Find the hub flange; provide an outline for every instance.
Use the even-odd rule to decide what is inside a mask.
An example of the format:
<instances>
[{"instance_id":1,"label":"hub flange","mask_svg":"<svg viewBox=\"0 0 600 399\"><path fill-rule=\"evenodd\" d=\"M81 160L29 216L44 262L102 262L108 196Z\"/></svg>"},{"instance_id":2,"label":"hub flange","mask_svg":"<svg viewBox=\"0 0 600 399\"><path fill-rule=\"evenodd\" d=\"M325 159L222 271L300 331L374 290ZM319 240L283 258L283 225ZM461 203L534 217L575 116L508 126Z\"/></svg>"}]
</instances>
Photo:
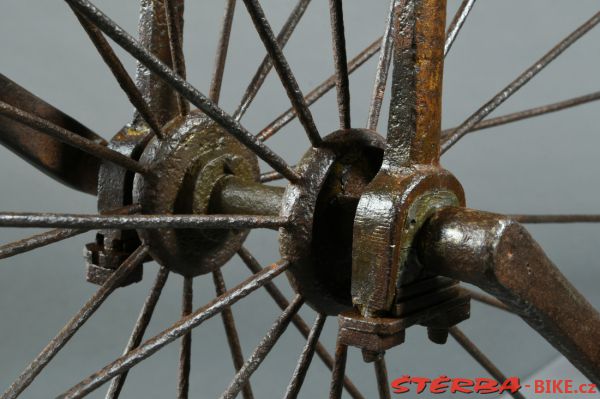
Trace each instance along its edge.
<instances>
[{"instance_id":1,"label":"hub flange","mask_svg":"<svg viewBox=\"0 0 600 399\"><path fill-rule=\"evenodd\" d=\"M308 303L319 312L335 315L352 307L350 292L352 241L352 228L357 204L362 192L380 167L383 155L383 138L375 132L362 129L336 131L325 138L323 145L318 148L312 148L304 155L297 168L302 177L300 184L289 184L283 196L281 215L291 219L290 226L280 229L280 251L283 257L292 263L288 273L292 286L305 297Z\"/></svg>"},{"instance_id":2,"label":"hub flange","mask_svg":"<svg viewBox=\"0 0 600 399\"><path fill-rule=\"evenodd\" d=\"M235 176L243 181L254 182L260 177L256 156L223 129L199 111L192 111L187 116L175 118L164 127L164 132L167 138L161 141L154 139L148 146L139 160L148 166L150 172L143 176L137 175L134 184L134 199L141 204L143 214L204 214L215 213L211 208L211 196L215 187L221 179L230 176ZM137 231L141 238L147 244L154 259L169 269L186 276L194 276L210 272L220 267L230 259L239 248L248 234L248 230L219 230L158 229Z\"/></svg>"}]
</instances>

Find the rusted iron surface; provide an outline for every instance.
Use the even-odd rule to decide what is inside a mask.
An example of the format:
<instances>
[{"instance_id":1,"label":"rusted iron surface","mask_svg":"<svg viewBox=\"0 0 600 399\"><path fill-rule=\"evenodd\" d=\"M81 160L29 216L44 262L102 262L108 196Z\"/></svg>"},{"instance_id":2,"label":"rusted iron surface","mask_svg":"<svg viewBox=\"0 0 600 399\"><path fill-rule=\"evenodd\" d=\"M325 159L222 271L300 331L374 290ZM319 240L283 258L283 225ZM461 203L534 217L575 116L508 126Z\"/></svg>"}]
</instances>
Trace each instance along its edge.
<instances>
[{"instance_id":1,"label":"rusted iron surface","mask_svg":"<svg viewBox=\"0 0 600 399\"><path fill-rule=\"evenodd\" d=\"M562 101L541 106L496 117L485 119L473 126L467 133L491 128L549 113L555 112L577 106L586 103L600 100L600 90L592 93ZM447 139L456 131L457 127L453 128L442 130L442 139L443 141Z\"/></svg>"},{"instance_id":2,"label":"rusted iron surface","mask_svg":"<svg viewBox=\"0 0 600 399\"><path fill-rule=\"evenodd\" d=\"M103 229L219 229L237 229L262 228L277 229L288 224L288 219L281 217L229 215L134 215L123 216L113 215L62 214L50 213L25 213L4 212L0 214L0 226L7 227L51 227L74 228Z\"/></svg>"},{"instance_id":3,"label":"rusted iron surface","mask_svg":"<svg viewBox=\"0 0 600 399\"><path fill-rule=\"evenodd\" d=\"M140 45L173 70L173 65L169 35L167 31L167 18L165 4L165 0L140 0L140 19L138 25L138 34ZM136 83L151 111L160 125L163 125L179 114L179 107L175 93L171 87L158 76L141 63L137 65ZM173 8L178 11L173 17L179 19L179 26L183 30L183 18L184 0L171 0ZM140 114L135 117L135 124L144 122Z\"/></svg>"},{"instance_id":4,"label":"rusted iron surface","mask_svg":"<svg viewBox=\"0 0 600 399\"><path fill-rule=\"evenodd\" d=\"M98 231L94 241L87 244L84 251L87 267L86 280L90 282L101 285L110 275L141 243L136 231L131 229L105 229ZM110 162L103 162L99 170L98 185L98 197L97 206L100 214L107 214L112 209L129 206L133 203L132 192L134 174ZM109 148L121 154L137 161L152 134L146 129L140 132L129 127L125 127L112 138L108 145ZM140 281L142 277L142 267L140 267L123 283L128 284Z\"/></svg>"},{"instance_id":5,"label":"rusted iron surface","mask_svg":"<svg viewBox=\"0 0 600 399\"><path fill-rule=\"evenodd\" d=\"M506 375L500 371L474 343L457 327L450 328L450 333L455 340L490 374L496 381L506 381L507 379ZM514 399L525 399L524 395L518 391L516 392L508 392Z\"/></svg>"},{"instance_id":6,"label":"rusted iron surface","mask_svg":"<svg viewBox=\"0 0 600 399\"><path fill-rule=\"evenodd\" d=\"M273 66L270 56L267 54L259 66L246 90L240 103L233 115L235 119L239 121L243 116L256 96L260 88L267 77ZM280 31L277 37L277 42L283 50L305 12L311 0L298 0Z\"/></svg>"},{"instance_id":7,"label":"rusted iron surface","mask_svg":"<svg viewBox=\"0 0 600 399\"><path fill-rule=\"evenodd\" d=\"M358 199L363 190L380 166L383 146L382 138L373 132L357 129L335 132L326 138L322 147L309 150L296 168L302 176L302 184L288 186L283 197L281 215L290 219L290 224L280 232L280 252L291 264L289 276L292 284L306 299L308 304L320 312L334 315L351 306L350 287L351 254L352 242L351 228Z\"/></svg>"},{"instance_id":8,"label":"rusted iron surface","mask_svg":"<svg viewBox=\"0 0 600 399\"><path fill-rule=\"evenodd\" d=\"M346 44L345 31L343 13L343 4L342 0L329 0L330 15L332 36L332 40L336 80L337 97L337 101L339 113L340 129L349 129L351 126L350 101L349 74L347 63Z\"/></svg>"},{"instance_id":9,"label":"rusted iron surface","mask_svg":"<svg viewBox=\"0 0 600 399\"><path fill-rule=\"evenodd\" d=\"M226 308L222 311L221 316L225 330L236 374L244 366L244 359L240 341L232 310L230 308ZM222 273L220 269L213 271L213 280L217 296L223 295L227 291ZM250 381L242 387L242 395L243 399L253 399L254 396Z\"/></svg>"},{"instance_id":10,"label":"rusted iron surface","mask_svg":"<svg viewBox=\"0 0 600 399\"><path fill-rule=\"evenodd\" d=\"M553 345L593 382L600 383L600 315L586 299L575 289L552 263L525 229L510 218L495 214L459 208L448 208L438 212L427 222L418 239L419 255L428 268L434 272L464 281L478 286L501 300Z\"/></svg>"},{"instance_id":11,"label":"rusted iron surface","mask_svg":"<svg viewBox=\"0 0 600 399\"><path fill-rule=\"evenodd\" d=\"M187 116L174 119L164 128L170 139L162 141L154 139L143 152L140 161L150 169L148 176L136 178L134 185L134 199L142 205L142 212L148 214L184 214L207 215L213 212L211 201L214 188L223 177L235 176L244 181L253 182L259 179L259 171L256 156L214 122L197 110ZM166 229L140 231L140 236L150 247L153 258L160 263L188 276L207 273L221 266L233 256L248 234L248 230L243 229L215 230L208 233L200 231L171 229Z\"/></svg>"},{"instance_id":12,"label":"rusted iron surface","mask_svg":"<svg viewBox=\"0 0 600 399\"><path fill-rule=\"evenodd\" d=\"M93 157L112 162L132 171L143 174L146 170L137 162L132 159L107 148L105 143L98 143L83 137L76 133L67 130L45 119L4 102L0 101L0 115L31 128L36 132L42 133L49 136L53 139L79 150L86 154L87 158ZM79 167L85 165L69 165L73 167ZM63 155L54 154L55 156L59 157ZM62 160L57 157L57 161ZM40 144L37 141L36 145Z\"/></svg>"},{"instance_id":13,"label":"rusted iron surface","mask_svg":"<svg viewBox=\"0 0 600 399\"><path fill-rule=\"evenodd\" d=\"M298 118L313 146L318 147L322 140L314 121L311 111L310 111L302 93L286 59L277 41L261 6L258 0L243 0L245 5L257 31L269 55L275 69L285 89L289 99L298 117Z\"/></svg>"},{"instance_id":14,"label":"rusted iron surface","mask_svg":"<svg viewBox=\"0 0 600 399\"><path fill-rule=\"evenodd\" d=\"M561 275L517 221L532 223L598 222L599 215L516 215L506 217L465 209L464 191L456 178L439 165L439 155L467 133L600 99L597 93L488 120L486 116L600 21L597 13L458 127L441 133L442 63L476 0L463 0L446 34L445 29L446 0L392 0L385 34L348 63L341 0L329 0L336 73L304 97L282 51L311 0L299 0L278 36L274 35L258 0L243 0L268 54L251 82L237 111L230 117L218 105L236 1L228 0L208 98L186 81L183 49L183 0L141 0L140 41L134 39L87 0L67 0L139 114L108 143L83 126L0 75L0 141L41 170L68 185L98 196L99 215L0 213L0 227L66 227L0 247L0 259L93 229L102 229L88 249L88 278L102 287L2 396L13 399L26 387L115 288L140 280L142 263L153 258L162 266L123 355L75 386L60 397L80 398L114 378L107 398L118 397L128 370L177 338L181 338L178 398L187 398L190 384L191 329L220 312L237 374L221 398L253 397L249 380L291 322L307 340L284 397L297 397L315 352L332 372L330 398L340 398L344 387L354 399L364 398L345 374L348 346L359 348L365 361L374 363L380 398L390 398L384 352L404 342L406 328L425 325L430 341L442 345L451 334L494 378L505 379L496 366L455 326L470 316L470 298L519 314L594 382L600 382L600 315ZM245 363L231 305L263 286L283 312ZM274 66L293 106L255 136L238 123ZM368 120L369 129L351 129L349 75L382 48ZM184 275L182 319L142 344L143 335L170 270ZM263 143L297 116L312 144L298 165L293 167ZM279 229L282 260L263 269L242 245L250 228ZM337 85L340 130L322 139L308 107ZM211 272L218 298L195 311L191 310L193 277ZM221 267L237 252L255 275L227 291ZM334 360L318 339L327 315L338 315L339 331ZM391 62L393 66L387 140L375 132ZM103 35L107 35L139 61L136 87ZM270 280L286 271L296 295L290 303ZM311 330L297 312L305 301L319 313ZM461 288L458 280L476 284L502 301ZM262 184L283 177L290 181L286 188ZM260 174L257 156L276 170ZM190 111L188 101L200 109Z\"/></svg>"},{"instance_id":15,"label":"rusted iron surface","mask_svg":"<svg viewBox=\"0 0 600 399\"><path fill-rule=\"evenodd\" d=\"M128 341L123 354L125 354L138 347L142 341L143 337L150 322L156 306L169 275L169 269L161 267L158 272L149 294L144 303ZM120 374L112 380L107 392L105 399L118 399L128 374L127 370L126 372Z\"/></svg>"},{"instance_id":16,"label":"rusted iron surface","mask_svg":"<svg viewBox=\"0 0 600 399\"><path fill-rule=\"evenodd\" d=\"M232 175L228 175L221 178L212 192L211 201L212 206L218 213L227 214L255 215L276 216L280 213L285 187L272 186L248 181Z\"/></svg>"},{"instance_id":17,"label":"rusted iron surface","mask_svg":"<svg viewBox=\"0 0 600 399\"><path fill-rule=\"evenodd\" d=\"M395 21L395 12L399 11L399 3L403 0L391 0L389 13L386 22L384 33L381 40L381 47L371 99L366 127L372 130L377 130L381 108L383 102L392 55L393 49L393 39L392 32Z\"/></svg>"},{"instance_id":18,"label":"rusted iron surface","mask_svg":"<svg viewBox=\"0 0 600 399\"><path fill-rule=\"evenodd\" d=\"M445 31L444 33L446 5L444 0L409 0L398 3L393 28L394 44L391 100L386 152L390 168L406 166L414 164L437 164L439 157L439 138L441 127L441 102Z\"/></svg>"},{"instance_id":19,"label":"rusted iron surface","mask_svg":"<svg viewBox=\"0 0 600 399\"><path fill-rule=\"evenodd\" d=\"M390 391L389 380L384 354L381 354L374 362L374 366L377 383L379 396L380 399L391 399L391 395Z\"/></svg>"},{"instance_id":20,"label":"rusted iron surface","mask_svg":"<svg viewBox=\"0 0 600 399\"><path fill-rule=\"evenodd\" d=\"M148 252L147 247L141 246L124 262L86 303L36 357L2 395L2 399L13 399L20 395L27 386L29 386L36 376L40 373L81 327L94 313L108 297L121 283L145 258Z\"/></svg>"},{"instance_id":21,"label":"rusted iron surface","mask_svg":"<svg viewBox=\"0 0 600 399\"><path fill-rule=\"evenodd\" d=\"M300 295L296 295L289 305L276 320L251 355L246 361L243 366L236 374L224 393L218 398L223 399L234 399L248 382L250 378L271 351L278 340L283 334L293 317L299 310L304 302Z\"/></svg>"},{"instance_id":22,"label":"rusted iron surface","mask_svg":"<svg viewBox=\"0 0 600 399\"><path fill-rule=\"evenodd\" d=\"M225 12L223 17L223 21L221 25L221 31L217 47L217 52L215 59L210 87L208 97L214 102L218 104L220 99L221 90L228 51L236 4L237 0L227 0L225 4Z\"/></svg>"},{"instance_id":23,"label":"rusted iron surface","mask_svg":"<svg viewBox=\"0 0 600 399\"><path fill-rule=\"evenodd\" d=\"M444 48L444 55L447 55L454 42L466 19L475 3L476 0L463 0L449 26L447 30L445 43Z\"/></svg>"},{"instance_id":24,"label":"rusted iron surface","mask_svg":"<svg viewBox=\"0 0 600 399\"><path fill-rule=\"evenodd\" d=\"M61 398L80 398L90 393L117 375L129 369L153 354L165 346L220 312L263 286L286 270L289 264L283 260L266 267L260 272L241 283L181 320L155 336L147 340L139 346L90 376L58 397Z\"/></svg>"},{"instance_id":25,"label":"rusted iron surface","mask_svg":"<svg viewBox=\"0 0 600 399\"><path fill-rule=\"evenodd\" d=\"M427 216L439 207L464 204L464 195L460 184L450 173L439 167L439 144L441 120L441 92L442 86L445 7L445 0L408 0L395 3L397 9L393 11L393 78L387 140L381 169L365 190L359 202L354 223L352 263L352 300L364 316L390 313L393 306L398 286L413 281L420 276L419 265L412 261L411 248L414 235Z\"/></svg>"},{"instance_id":26,"label":"rusted iron surface","mask_svg":"<svg viewBox=\"0 0 600 399\"><path fill-rule=\"evenodd\" d=\"M265 141L279 131L298 116L292 107L278 117L266 127L259 132L256 136L260 141ZM381 37L373 42L351 60L348 62L348 73L350 74L356 70L365 63L378 52L381 46ZM323 82L308 93L305 97L305 101L309 107L333 88L336 84L336 75L333 74Z\"/></svg>"},{"instance_id":27,"label":"rusted iron surface","mask_svg":"<svg viewBox=\"0 0 600 399\"><path fill-rule=\"evenodd\" d=\"M334 366L332 371L332 375L329 399L341 399L342 391L342 382L346 367L348 347L340 342L339 338L336 344L335 357L335 361Z\"/></svg>"},{"instance_id":28,"label":"rusted iron surface","mask_svg":"<svg viewBox=\"0 0 600 399\"><path fill-rule=\"evenodd\" d=\"M100 30L86 18L75 11L75 14L101 56L113 74L119 85L125 92L131 103L145 122L152 130L154 134L162 137L161 125L148 105L116 54Z\"/></svg>"},{"instance_id":29,"label":"rusted iron surface","mask_svg":"<svg viewBox=\"0 0 600 399\"><path fill-rule=\"evenodd\" d=\"M289 305L289 302L273 282L268 282L264 287L269 294L280 309L283 310ZM241 247L238 254L245 264L253 273L257 273L262 269L254 257L249 252L246 248ZM317 355L329 370L333 370L334 366L334 358L330 355L328 351L321 342L317 342L315 350ZM299 314L297 314L293 317L292 322L303 337L308 340L310 333L310 328ZM348 394L354 399L364 399L364 397L359 391L352 381L346 375L343 379L343 385Z\"/></svg>"},{"instance_id":30,"label":"rusted iron surface","mask_svg":"<svg viewBox=\"0 0 600 399\"><path fill-rule=\"evenodd\" d=\"M520 89L528 82L578 40L593 28L600 23L600 11L599 11L551 49L541 58L534 63L510 83L476 111L459 126L450 133L445 139L441 147L442 152L446 152L450 148L492 112L511 96Z\"/></svg>"},{"instance_id":31,"label":"rusted iron surface","mask_svg":"<svg viewBox=\"0 0 600 399\"><path fill-rule=\"evenodd\" d=\"M178 75L166 64L149 52L137 41L101 11L87 0L65 0L92 21L106 34L155 74L165 81L171 87L200 109L215 122L236 138L258 156L291 181L298 181L299 177L295 171L278 155L258 140L234 119L203 94Z\"/></svg>"},{"instance_id":32,"label":"rusted iron surface","mask_svg":"<svg viewBox=\"0 0 600 399\"><path fill-rule=\"evenodd\" d=\"M180 338L179 371L178 376L177 399L187 399L189 394L191 360L191 350L192 340L191 331L189 331ZM193 277L183 277L182 302L181 316L184 317L188 316L193 310Z\"/></svg>"},{"instance_id":33,"label":"rusted iron surface","mask_svg":"<svg viewBox=\"0 0 600 399\"><path fill-rule=\"evenodd\" d=\"M283 397L285 399L296 399L303 384L317 345L319 341L319 337L323 328L327 316L319 313L317 316L308 336L306 344L302 352L285 393Z\"/></svg>"},{"instance_id":34,"label":"rusted iron surface","mask_svg":"<svg viewBox=\"0 0 600 399\"><path fill-rule=\"evenodd\" d=\"M41 171L65 185L90 194L96 194L98 170L100 166L100 159L89 155L81 150L68 145L42 131L37 128L0 115L0 143L18 155ZM50 105L26 90L0 73L0 101L37 116L94 143L101 145L106 144L105 140L66 114Z\"/></svg>"}]
</instances>

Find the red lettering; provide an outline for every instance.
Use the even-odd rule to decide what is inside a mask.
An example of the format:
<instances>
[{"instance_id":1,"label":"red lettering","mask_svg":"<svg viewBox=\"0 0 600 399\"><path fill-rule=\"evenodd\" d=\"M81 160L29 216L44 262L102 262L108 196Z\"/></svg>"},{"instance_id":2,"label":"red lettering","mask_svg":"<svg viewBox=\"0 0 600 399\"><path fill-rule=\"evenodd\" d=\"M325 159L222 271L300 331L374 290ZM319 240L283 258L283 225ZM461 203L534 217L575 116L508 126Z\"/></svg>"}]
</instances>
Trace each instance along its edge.
<instances>
[{"instance_id":1,"label":"red lettering","mask_svg":"<svg viewBox=\"0 0 600 399\"><path fill-rule=\"evenodd\" d=\"M431 379L423 377L413 377L411 381L413 384L417 384L417 390L416 392L420 394L420 393L424 392L427 386L431 381Z\"/></svg>"},{"instance_id":2,"label":"red lettering","mask_svg":"<svg viewBox=\"0 0 600 399\"><path fill-rule=\"evenodd\" d=\"M534 391L536 394L540 394L545 392L544 385L544 381L542 380L535 380L534 387Z\"/></svg>"},{"instance_id":3,"label":"red lettering","mask_svg":"<svg viewBox=\"0 0 600 399\"><path fill-rule=\"evenodd\" d=\"M499 390L499 386L498 382L492 379L488 378L476 378L475 383L475 387L474 392L482 394L488 394L497 393Z\"/></svg>"},{"instance_id":4,"label":"red lettering","mask_svg":"<svg viewBox=\"0 0 600 399\"><path fill-rule=\"evenodd\" d=\"M499 393L503 393L506 391L511 392L509 393L514 393L518 392L521 388L520 379L517 377L513 376L504 381L500 387L499 392Z\"/></svg>"},{"instance_id":5,"label":"red lettering","mask_svg":"<svg viewBox=\"0 0 600 399\"><path fill-rule=\"evenodd\" d=\"M565 393L570 394L574 393L573 390L573 381L571 380L566 380L564 385L565 387Z\"/></svg>"},{"instance_id":6,"label":"red lettering","mask_svg":"<svg viewBox=\"0 0 600 399\"><path fill-rule=\"evenodd\" d=\"M452 380L452 383L450 388L450 392L454 394L455 393L466 393L468 394L473 393L473 389L469 389L469 387L473 387L475 384L473 380L461 378L456 378Z\"/></svg>"},{"instance_id":7,"label":"red lettering","mask_svg":"<svg viewBox=\"0 0 600 399\"><path fill-rule=\"evenodd\" d=\"M439 377L433 380L430 387L430 392L434 394L439 394L444 393L447 391L448 387L448 382L450 382L450 378L446 376L439 376Z\"/></svg>"},{"instance_id":8,"label":"red lettering","mask_svg":"<svg viewBox=\"0 0 600 399\"><path fill-rule=\"evenodd\" d=\"M561 384L565 381L561 380L552 380L552 388L551 392L554 393L564 393L564 391L561 387Z\"/></svg>"},{"instance_id":9,"label":"red lettering","mask_svg":"<svg viewBox=\"0 0 600 399\"><path fill-rule=\"evenodd\" d=\"M411 381L411 377L407 375L406 375L392 381L391 385L394 390L394 393L399 394L405 393L410 391L411 390L407 387L403 386L405 384L410 382Z\"/></svg>"}]
</instances>

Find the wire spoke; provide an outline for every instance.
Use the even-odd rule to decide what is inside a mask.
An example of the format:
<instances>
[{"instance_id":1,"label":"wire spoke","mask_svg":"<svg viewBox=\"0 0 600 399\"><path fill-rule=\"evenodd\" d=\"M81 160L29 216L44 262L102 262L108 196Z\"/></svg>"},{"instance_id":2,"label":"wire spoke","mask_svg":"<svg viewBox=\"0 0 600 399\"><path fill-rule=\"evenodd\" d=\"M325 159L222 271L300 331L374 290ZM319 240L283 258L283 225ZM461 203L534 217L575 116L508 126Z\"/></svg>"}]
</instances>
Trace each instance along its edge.
<instances>
[{"instance_id":1,"label":"wire spoke","mask_svg":"<svg viewBox=\"0 0 600 399\"><path fill-rule=\"evenodd\" d=\"M33 235L17 241L6 244L0 246L0 259L4 259L54 243L79 235L89 231L89 229L54 229L46 232ZM138 212L142 209L138 204L134 204L104 212L102 213L115 214L129 214Z\"/></svg>"},{"instance_id":2,"label":"wire spoke","mask_svg":"<svg viewBox=\"0 0 600 399\"><path fill-rule=\"evenodd\" d=\"M156 306L169 275L169 270L164 267L160 267L153 285L149 294L144 303L129 339L123 354L127 354L132 350L138 347L141 342L147 328L150 322ZM117 399L124 385L128 372L126 371L117 376L112 380L106 395L105 399Z\"/></svg>"},{"instance_id":3,"label":"wire spoke","mask_svg":"<svg viewBox=\"0 0 600 399\"><path fill-rule=\"evenodd\" d=\"M455 40L457 36L464 24L476 0L463 0L459 8L455 14L453 19L447 31L446 35L446 39L444 47L444 56L447 55Z\"/></svg>"},{"instance_id":4,"label":"wire spoke","mask_svg":"<svg viewBox=\"0 0 600 399\"><path fill-rule=\"evenodd\" d=\"M226 333L231 354L236 373L241 369L244 363L244 359L235 322L231 308L226 308L221 313L222 319ZM217 296L223 295L226 291L226 285L221 271L218 269L213 272L213 279ZM253 395L250 382L249 382L242 387L242 395L244 399L253 399Z\"/></svg>"},{"instance_id":5,"label":"wire spoke","mask_svg":"<svg viewBox=\"0 0 600 399\"><path fill-rule=\"evenodd\" d=\"M163 79L166 83L209 116L215 122L221 126L262 159L292 182L298 181L300 177L283 159L258 140L229 115L196 89L157 58L150 53L133 38L97 8L87 0L65 0L75 7L107 35L151 71Z\"/></svg>"},{"instance_id":6,"label":"wire spoke","mask_svg":"<svg viewBox=\"0 0 600 399\"><path fill-rule=\"evenodd\" d=\"M385 355L383 354L374 361L374 366L377 382L378 387L378 391L380 399L391 399L390 388L389 390L387 369L385 359Z\"/></svg>"},{"instance_id":7,"label":"wire spoke","mask_svg":"<svg viewBox=\"0 0 600 399\"><path fill-rule=\"evenodd\" d=\"M270 56L267 54L261 63L246 90L238 108L233 114L234 118L239 121L248 109L264 82L273 65ZM282 49L284 48L295 29L297 25L300 21L311 0L299 0L295 7L292 11L279 33L277 37L277 42Z\"/></svg>"},{"instance_id":8,"label":"wire spoke","mask_svg":"<svg viewBox=\"0 0 600 399\"><path fill-rule=\"evenodd\" d=\"M52 359L66 344L78 330L95 312L108 297L123 281L131 272L143 262L148 253L148 247L141 246L129 256L110 276L100 288L70 320L25 369L19 376L3 394L1 399L11 399L15 398L22 393L42 370Z\"/></svg>"},{"instance_id":9,"label":"wire spoke","mask_svg":"<svg viewBox=\"0 0 600 399\"><path fill-rule=\"evenodd\" d=\"M218 43L213 74L209 91L209 97L215 104L219 103L220 96L223 78L229 45L235 9L236 4L236 0L227 0L224 17L223 16L222 28Z\"/></svg>"},{"instance_id":10,"label":"wire spoke","mask_svg":"<svg viewBox=\"0 0 600 399\"><path fill-rule=\"evenodd\" d=\"M289 306L289 302L277 287L272 283L266 283L265 288L279 308L283 310ZM261 266L247 249L243 247L237 253L252 273L257 273L262 270ZM332 371L334 367L334 360L325 347L319 341L316 346L316 353L326 366ZM297 315L291 321L306 340L310 333L310 328L306 323L301 316ZM353 399L364 399L364 397L349 378L344 377L344 387Z\"/></svg>"},{"instance_id":11,"label":"wire spoke","mask_svg":"<svg viewBox=\"0 0 600 399\"><path fill-rule=\"evenodd\" d=\"M290 122L295 119L297 115L294 109L290 108L278 117L260 132L256 136L260 141L264 141L271 137ZM380 50L382 38L378 38L348 63L348 73L350 74L361 66ZM336 75L334 74L327 79L307 94L305 98L306 104L310 106L332 89L336 84Z\"/></svg>"},{"instance_id":12,"label":"wire spoke","mask_svg":"<svg viewBox=\"0 0 600 399\"><path fill-rule=\"evenodd\" d=\"M189 391L189 380L191 360L191 329L181 337L179 369L178 392L178 399L187 399ZM185 276L183 280L182 307L182 317L185 317L191 314L193 306L193 277L189 277Z\"/></svg>"},{"instance_id":13,"label":"wire spoke","mask_svg":"<svg viewBox=\"0 0 600 399\"><path fill-rule=\"evenodd\" d=\"M156 134L160 139L164 139L160 124L150 109L139 90L108 42L104 37L99 29L83 16L71 7L82 26L88 35L104 61L112 72L119 85L123 90L134 107L148 125L154 134Z\"/></svg>"},{"instance_id":14,"label":"wire spoke","mask_svg":"<svg viewBox=\"0 0 600 399\"><path fill-rule=\"evenodd\" d=\"M182 38L182 31L179 22L179 15L183 12L178 10L178 6L174 0L163 0L164 7L167 25L167 29L171 58L171 63L173 66L173 71L179 76L185 79L186 75L185 66L185 61L183 53ZM180 94L176 93L178 107L180 115L185 115L188 111L188 105ZM183 8L183 1L178 5Z\"/></svg>"},{"instance_id":15,"label":"wire spoke","mask_svg":"<svg viewBox=\"0 0 600 399\"><path fill-rule=\"evenodd\" d=\"M0 259L4 259L23 253L54 243L82 234L88 231L88 229L55 229L41 233L33 235L29 237L10 243L0 246Z\"/></svg>"},{"instance_id":16,"label":"wire spoke","mask_svg":"<svg viewBox=\"0 0 600 399\"><path fill-rule=\"evenodd\" d=\"M321 144L322 140L315 124L311 113L296 80L282 51L275 37L258 0L243 0L253 21L255 27L270 57L274 67L277 72L291 102L293 107L313 146L317 147Z\"/></svg>"},{"instance_id":17,"label":"wire spoke","mask_svg":"<svg viewBox=\"0 0 600 399\"><path fill-rule=\"evenodd\" d=\"M338 342L336 344L335 357L335 361L334 366L332 371L332 375L329 399L341 399L342 389L343 376L345 375L345 370L347 358L347 350L349 348L345 345L340 343L338 338Z\"/></svg>"},{"instance_id":18,"label":"wire spoke","mask_svg":"<svg viewBox=\"0 0 600 399\"><path fill-rule=\"evenodd\" d=\"M509 307L499 300L489 295L480 293L476 291L463 287L462 286L462 290L469 294L473 300L504 311L511 313L515 313Z\"/></svg>"},{"instance_id":19,"label":"wire spoke","mask_svg":"<svg viewBox=\"0 0 600 399\"><path fill-rule=\"evenodd\" d=\"M22 110L0 100L0 114L30 127L40 132L48 135L64 143L79 149L93 156L119 165L129 170L143 174L147 171L141 164L136 161L102 145L94 142L67 130L53 123L28 112Z\"/></svg>"},{"instance_id":20,"label":"wire spoke","mask_svg":"<svg viewBox=\"0 0 600 399\"><path fill-rule=\"evenodd\" d=\"M600 100L600 90L589 94L554 103L517 112L512 113L494 118L487 119L483 120L471 128L467 133L469 133L502 125L554 112L574 107L594 101ZM445 140L455 132L457 128L453 128L442 131L442 139Z\"/></svg>"},{"instance_id":21,"label":"wire spoke","mask_svg":"<svg viewBox=\"0 0 600 399\"><path fill-rule=\"evenodd\" d=\"M332 37L332 41L334 56L337 96L340 124L340 129L349 129L351 125L350 104L350 95L345 34L343 9L342 0L329 0Z\"/></svg>"},{"instance_id":22,"label":"wire spoke","mask_svg":"<svg viewBox=\"0 0 600 399\"><path fill-rule=\"evenodd\" d=\"M261 174L260 177L260 182L263 183L279 180L284 178L281 174L276 171L272 171L270 172L266 172Z\"/></svg>"},{"instance_id":23,"label":"wire spoke","mask_svg":"<svg viewBox=\"0 0 600 399\"><path fill-rule=\"evenodd\" d=\"M448 329L453 338L477 361L493 378L500 382L505 381L507 378L490 360L486 355L481 352L477 346L457 327L455 326ZM510 393L516 399L526 399L520 392Z\"/></svg>"},{"instance_id":24,"label":"wire spoke","mask_svg":"<svg viewBox=\"0 0 600 399\"><path fill-rule=\"evenodd\" d=\"M295 399L299 393L305 379L309 367L314 356L315 348L319 341L319 337L322 331L327 316L323 314L317 314L317 316L308 337L307 342L303 350L288 386L284 398L287 399Z\"/></svg>"},{"instance_id":25,"label":"wire spoke","mask_svg":"<svg viewBox=\"0 0 600 399\"><path fill-rule=\"evenodd\" d=\"M248 381L251 376L264 360L288 326L294 316L298 311L304 302L303 298L297 294L290 304L277 319L268 332L242 367L238 372L226 390L219 399L234 399L242 388Z\"/></svg>"},{"instance_id":26,"label":"wire spoke","mask_svg":"<svg viewBox=\"0 0 600 399\"><path fill-rule=\"evenodd\" d=\"M4 259L42 247L54 243L82 234L90 230L88 229L54 229L52 230L33 235L17 241L5 244L0 246L0 259ZM129 214L141 211L141 206L137 205L131 205L111 210L104 213L117 214Z\"/></svg>"},{"instance_id":27,"label":"wire spoke","mask_svg":"<svg viewBox=\"0 0 600 399\"><path fill-rule=\"evenodd\" d=\"M124 372L155 353L163 347L180 337L189 331L266 284L286 270L290 265L285 261L279 261L265 268L260 272L252 276L237 286L218 297L188 316L181 319L172 326L144 342L137 348L122 356L82 381L58 398L80 398L91 392L115 376Z\"/></svg>"},{"instance_id":28,"label":"wire spoke","mask_svg":"<svg viewBox=\"0 0 600 399\"><path fill-rule=\"evenodd\" d=\"M277 229L288 224L288 219L283 217L267 216L221 215L130 215L126 216L120 215L96 215L74 214L44 213L19 213L7 212L0 214L0 227L53 227L99 229L143 229L166 228L215 229L264 228Z\"/></svg>"},{"instance_id":29,"label":"wire spoke","mask_svg":"<svg viewBox=\"0 0 600 399\"><path fill-rule=\"evenodd\" d=\"M548 223L596 223L600 222L600 214L578 214L538 215L516 214L507 216L518 222L531 224Z\"/></svg>"},{"instance_id":30,"label":"wire spoke","mask_svg":"<svg viewBox=\"0 0 600 399\"><path fill-rule=\"evenodd\" d=\"M367 128L372 130L376 130L378 125L380 112L382 104L384 98L393 47L392 32L393 34L393 19L400 0L391 0L389 13L384 30L384 34L381 39L381 50L377 67L371 102L368 115Z\"/></svg>"},{"instance_id":31,"label":"wire spoke","mask_svg":"<svg viewBox=\"0 0 600 399\"><path fill-rule=\"evenodd\" d=\"M446 152L451 147L476 125L528 82L576 41L600 22L600 11L564 39L520 75L468 118L442 143L441 149L442 153Z\"/></svg>"}]
</instances>

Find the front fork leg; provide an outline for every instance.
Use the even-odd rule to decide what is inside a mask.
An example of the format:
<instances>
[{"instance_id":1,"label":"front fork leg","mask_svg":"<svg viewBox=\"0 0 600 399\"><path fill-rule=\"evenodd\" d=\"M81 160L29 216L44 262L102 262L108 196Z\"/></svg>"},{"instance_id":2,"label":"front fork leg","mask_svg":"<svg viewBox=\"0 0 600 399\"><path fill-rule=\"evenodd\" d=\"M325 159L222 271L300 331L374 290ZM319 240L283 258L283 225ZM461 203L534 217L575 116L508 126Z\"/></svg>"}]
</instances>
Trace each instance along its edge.
<instances>
[{"instance_id":1,"label":"front fork leg","mask_svg":"<svg viewBox=\"0 0 600 399\"><path fill-rule=\"evenodd\" d=\"M505 216L461 208L447 208L437 212L425 223L417 239L418 256L423 264L436 273L476 285L501 300L538 332L594 383L600 384L600 314L561 273L523 226Z\"/></svg>"}]
</instances>

